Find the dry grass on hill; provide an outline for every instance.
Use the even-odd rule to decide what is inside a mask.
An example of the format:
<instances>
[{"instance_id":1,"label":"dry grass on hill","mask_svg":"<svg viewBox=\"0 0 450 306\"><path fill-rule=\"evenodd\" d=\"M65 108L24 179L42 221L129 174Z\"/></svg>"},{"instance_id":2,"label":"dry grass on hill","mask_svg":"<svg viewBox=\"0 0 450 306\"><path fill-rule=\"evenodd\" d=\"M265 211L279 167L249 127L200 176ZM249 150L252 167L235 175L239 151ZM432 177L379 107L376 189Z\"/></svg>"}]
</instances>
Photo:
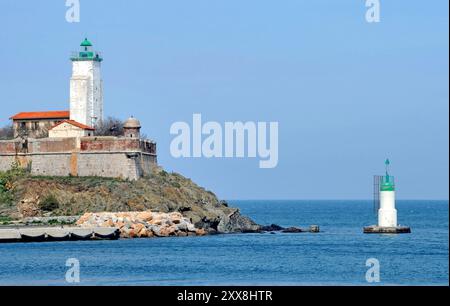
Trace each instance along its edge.
<instances>
[{"instance_id":1,"label":"dry grass on hill","mask_svg":"<svg viewBox=\"0 0 450 306\"><path fill-rule=\"evenodd\" d=\"M81 215L87 212L120 212L151 210L159 212L180 212L198 226L211 231L228 232L254 230L258 229L257 225L247 218L240 215L237 209L228 207L226 203L221 202L213 193L197 185L190 180L176 173L169 173L160 168L156 168L150 176L136 181L132 181L110 178L88 177L33 177L17 169L5 174L0 174L0 216L16 219L35 216L60 216Z\"/></svg>"}]
</instances>

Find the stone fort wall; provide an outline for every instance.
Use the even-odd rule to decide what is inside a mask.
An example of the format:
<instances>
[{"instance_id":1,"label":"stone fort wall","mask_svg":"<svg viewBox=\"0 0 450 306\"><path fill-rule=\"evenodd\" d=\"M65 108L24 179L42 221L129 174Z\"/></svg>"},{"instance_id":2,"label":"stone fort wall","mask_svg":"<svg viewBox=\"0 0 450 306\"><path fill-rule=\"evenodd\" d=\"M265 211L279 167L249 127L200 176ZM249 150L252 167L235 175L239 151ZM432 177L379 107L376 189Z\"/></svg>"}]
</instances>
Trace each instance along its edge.
<instances>
[{"instance_id":1,"label":"stone fort wall","mask_svg":"<svg viewBox=\"0 0 450 306\"><path fill-rule=\"evenodd\" d=\"M114 177L135 180L151 173L153 167L157 165L156 144L145 140L113 137L88 137L84 138L55 138L20 140L0 141L0 171L7 171L15 161L23 167L28 167L33 175L54 176L89 176Z\"/></svg>"}]
</instances>

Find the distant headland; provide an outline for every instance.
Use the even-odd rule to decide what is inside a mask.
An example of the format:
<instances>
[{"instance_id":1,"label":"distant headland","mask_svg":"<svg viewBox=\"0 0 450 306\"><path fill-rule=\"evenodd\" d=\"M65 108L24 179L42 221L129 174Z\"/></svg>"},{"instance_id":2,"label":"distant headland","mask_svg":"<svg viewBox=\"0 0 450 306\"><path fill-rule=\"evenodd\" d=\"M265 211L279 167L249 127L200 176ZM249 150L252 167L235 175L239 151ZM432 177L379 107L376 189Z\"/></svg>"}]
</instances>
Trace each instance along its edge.
<instances>
[{"instance_id":1,"label":"distant headland","mask_svg":"<svg viewBox=\"0 0 450 306\"><path fill-rule=\"evenodd\" d=\"M141 134L141 122L132 116L124 122L116 119L104 119L103 82L101 74L102 57L89 40L85 39L81 43L79 51L73 53L70 59L72 63L72 76L70 80L70 111L34 111L20 112L10 118L12 122L10 128L3 129L0 138L0 223L13 224L31 219L35 225L51 220L55 222L70 223L74 221L73 217L61 218L61 216L79 216L87 213L147 211L166 219L164 224L157 224L161 229L146 235L164 236L173 234L194 233L198 234L255 231L260 229L259 225L240 215L239 211L218 200L216 196L178 174L168 173L157 165L156 143ZM186 219L186 231L171 226L178 220L170 220L174 215L163 214L178 213L175 217ZM129 236L142 235L133 226L124 222ZM164 231L165 225L170 229Z\"/></svg>"},{"instance_id":2,"label":"distant headland","mask_svg":"<svg viewBox=\"0 0 450 306\"><path fill-rule=\"evenodd\" d=\"M72 55L72 76L70 80L70 111L22 111L10 117L13 125L0 129L0 226L14 227L0 233L0 240L78 239L99 237L114 238L155 237L201 235L223 233L274 231L303 232L297 228L284 229L275 225L263 227L241 214L238 209L229 207L227 203L219 200L213 193L204 189L179 174L166 172L157 164L157 143L142 135L140 121L132 116L125 121L111 118L104 120L103 81L101 75L102 55L93 49L93 44L86 38L80 45L81 49ZM63 226L63 229L55 232L55 228L37 228L40 226ZM34 226L34 230L22 232L27 227ZM105 234L105 228L111 228L110 234ZM78 226L65 230L64 226ZM79 228L87 229L82 235ZM319 228L311 228L314 233Z\"/></svg>"}]
</instances>

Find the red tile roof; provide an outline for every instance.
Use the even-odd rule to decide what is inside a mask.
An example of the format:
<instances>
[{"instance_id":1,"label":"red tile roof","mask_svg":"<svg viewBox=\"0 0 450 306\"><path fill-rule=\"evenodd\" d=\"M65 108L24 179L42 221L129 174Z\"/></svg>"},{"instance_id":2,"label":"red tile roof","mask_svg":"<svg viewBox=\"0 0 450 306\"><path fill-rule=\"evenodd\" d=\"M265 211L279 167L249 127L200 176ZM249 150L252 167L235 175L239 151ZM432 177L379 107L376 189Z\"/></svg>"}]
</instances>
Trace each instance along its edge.
<instances>
[{"instance_id":1,"label":"red tile roof","mask_svg":"<svg viewBox=\"0 0 450 306\"><path fill-rule=\"evenodd\" d=\"M95 129L91 127L78 122L73 120L65 120L57 124L49 129L50 130L64 123L68 123L72 125L80 128L84 130L95 130Z\"/></svg>"},{"instance_id":2,"label":"red tile roof","mask_svg":"<svg viewBox=\"0 0 450 306\"><path fill-rule=\"evenodd\" d=\"M50 111L46 112L22 112L17 114L10 118L10 119L15 120L22 120L43 119L69 119L70 117L70 112L68 111Z\"/></svg>"}]
</instances>

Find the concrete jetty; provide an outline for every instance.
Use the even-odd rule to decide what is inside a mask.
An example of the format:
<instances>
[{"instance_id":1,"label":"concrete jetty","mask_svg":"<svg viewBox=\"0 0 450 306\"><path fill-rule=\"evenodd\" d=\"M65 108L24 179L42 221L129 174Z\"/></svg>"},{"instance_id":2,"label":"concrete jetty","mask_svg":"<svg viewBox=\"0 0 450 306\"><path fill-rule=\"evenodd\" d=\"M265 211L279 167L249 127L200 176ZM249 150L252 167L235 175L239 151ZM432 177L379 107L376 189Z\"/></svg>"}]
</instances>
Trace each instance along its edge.
<instances>
[{"instance_id":1,"label":"concrete jetty","mask_svg":"<svg viewBox=\"0 0 450 306\"><path fill-rule=\"evenodd\" d=\"M115 227L105 228L96 227L94 228L60 227L25 227L19 228L0 228L0 243L23 242L34 242L57 241L68 241L91 240L114 240L119 238L120 234L119 229Z\"/></svg>"},{"instance_id":2,"label":"concrete jetty","mask_svg":"<svg viewBox=\"0 0 450 306\"><path fill-rule=\"evenodd\" d=\"M410 227L403 226L391 227L382 227L374 225L373 226L369 226L364 228L364 233L367 234L406 234L411 233L411 231Z\"/></svg>"}]
</instances>

